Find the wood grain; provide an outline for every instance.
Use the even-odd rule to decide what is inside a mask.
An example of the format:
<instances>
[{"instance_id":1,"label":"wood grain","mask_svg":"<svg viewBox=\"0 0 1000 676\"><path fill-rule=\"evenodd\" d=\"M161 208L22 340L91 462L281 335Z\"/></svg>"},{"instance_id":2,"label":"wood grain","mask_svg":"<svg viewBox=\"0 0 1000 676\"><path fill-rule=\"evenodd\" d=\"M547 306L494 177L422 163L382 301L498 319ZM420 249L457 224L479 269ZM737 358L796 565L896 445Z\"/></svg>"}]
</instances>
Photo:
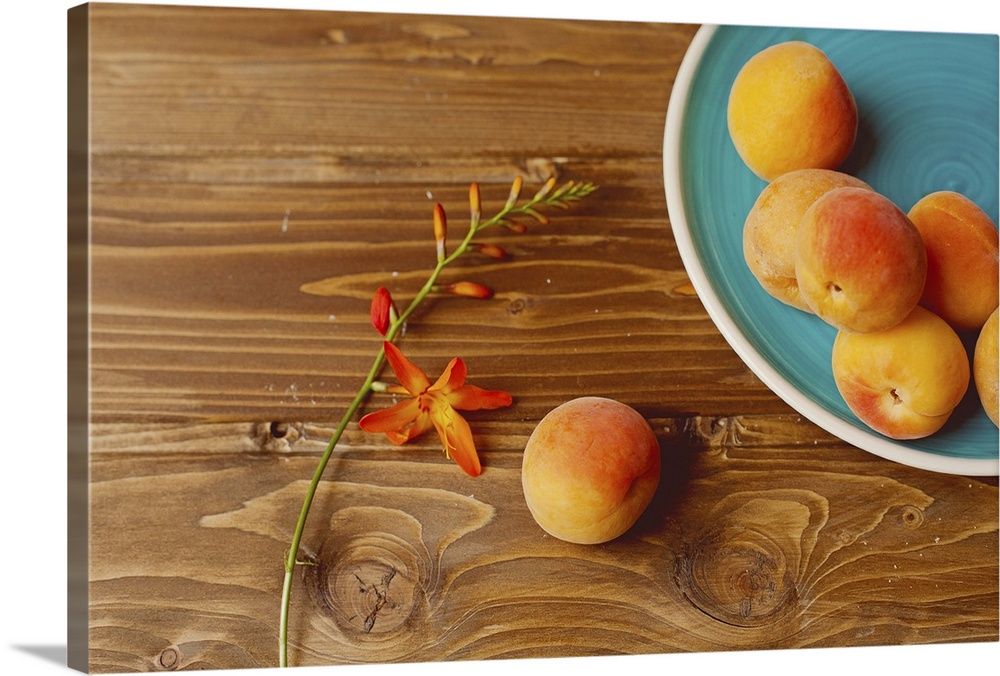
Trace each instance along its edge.
<instances>
[{"instance_id":1,"label":"wood grain","mask_svg":"<svg viewBox=\"0 0 1000 676\"><path fill-rule=\"evenodd\" d=\"M486 212L500 207L515 175L533 187L550 177L598 183L594 196L521 235L500 231L494 239L512 254L502 263L471 256L445 274L490 285L493 300L436 298L411 319L400 345L430 373L458 354L469 364L470 382L513 393L510 409L469 414L486 471L472 480L446 459L431 434L400 449L351 425L333 457L310 518L291 611L292 665L305 665L988 641L998 640L997 480L941 475L897 465L848 446L802 419L752 375L719 334L690 286L672 237L664 199L661 148L666 107L676 69L697 27L682 25L100 4L89 5L89 232L71 234L71 250L88 260L89 464L88 668L95 673L275 666L282 561L309 478L336 422L361 383L380 342L367 321L371 292L384 283L399 300L414 294L434 262L430 208L440 201L460 229L469 182L481 183ZM564 400L591 393L620 399L646 415L661 442L665 468L662 486L648 513L625 537L600 547L573 546L543 535L520 498L520 453L537 420Z\"/></svg>"},{"instance_id":2,"label":"wood grain","mask_svg":"<svg viewBox=\"0 0 1000 676\"><path fill-rule=\"evenodd\" d=\"M981 482L897 467L815 432L791 415L756 418L652 419L666 460L663 487L639 524L623 539L598 547L574 546L548 537L533 523L520 495L519 452L533 425L485 422L475 427L488 448L485 474L472 480L441 461L438 449L429 439L405 450L384 449L355 433L330 466L305 538L307 566L298 578L293 608L294 665L344 663L845 646L994 640L996 567L988 555L996 538L994 488ZM280 438L247 425L212 425L102 430L92 484L95 528L92 643L128 649L123 656L92 649L93 667L108 672L167 659L189 668L201 662L214 668L273 665L280 563L317 449L330 430L304 425L278 431Z\"/></svg>"}]
</instances>

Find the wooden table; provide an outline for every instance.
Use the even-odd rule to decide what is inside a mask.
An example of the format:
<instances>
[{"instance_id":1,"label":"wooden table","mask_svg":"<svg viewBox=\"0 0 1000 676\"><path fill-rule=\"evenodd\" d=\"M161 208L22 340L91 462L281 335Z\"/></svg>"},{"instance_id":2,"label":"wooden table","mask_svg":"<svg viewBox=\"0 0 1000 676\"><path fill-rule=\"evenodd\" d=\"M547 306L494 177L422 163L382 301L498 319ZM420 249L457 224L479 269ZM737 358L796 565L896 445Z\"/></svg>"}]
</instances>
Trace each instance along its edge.
<instances>
[{"instance_id":1,"label":"wooden table","mask_svg":"<svg viewBox=\"0 0 1000 676\"><path fill-rule=\"evenodd\" d=\"M671 233L664 197L661 144L671 83L697 26L683 25L94 4L78 25L89 38L89 60L75 60L72 91L91 94L71 137L71 158L90 161L89 246L84 195L71 203L71 280L90 267L91 285L72 286L70 312L76 328L70 467L90 472L71 484L71 556L90 563L71 577L71 661L97 672L277 666L282 565L309 477L381 343L369 323L369 299L380 284L408 302L435 263L430 214L436 201L447 209L453 233L465 231L469 183L479 182L487 214L500 208L516 175L529 195L549 177L599 184L593 196L520 235L499 228L494 239L512 255L505 262L469 255L444 275L482 282L496 291L489 301L437 296L412 317L399 346L433 376L455 355L466 359L472 383L513 393L511 408L468 414L483 461L483 475L472 479L445 457L433 432L399 448L351 423L324 476L306 531L292 602L290 664L309 665L992 641L998 640L997 479L944 475L895 464L843 443L802 418L760 382L727 345L691 288ZM658 496L633 531L603 546L570 545L548 536L534 523L522 498L519 462L528 436L546 411L583 394L617 398L646 416L662 445L663 477ZM332 280L323 296L302 289L318 280Z\"/></svg>"}]
</instances>

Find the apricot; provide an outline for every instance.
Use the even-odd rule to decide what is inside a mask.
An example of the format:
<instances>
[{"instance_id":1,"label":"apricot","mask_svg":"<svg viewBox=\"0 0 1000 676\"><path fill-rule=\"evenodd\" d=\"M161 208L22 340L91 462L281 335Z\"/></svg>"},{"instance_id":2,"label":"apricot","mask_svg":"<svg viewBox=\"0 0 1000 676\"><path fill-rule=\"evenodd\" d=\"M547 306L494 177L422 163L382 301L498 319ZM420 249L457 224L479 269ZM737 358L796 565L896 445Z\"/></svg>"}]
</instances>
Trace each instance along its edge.
<instances>
[{"instance_id":1,"label":"apricot","mask_svg":"<svg viewBox=\"0 0 1000 676\"><path fill-rule=\"evenodd\" d=\"M910 209L908 216L921 233L927 252L927 279L920 303L937 314L959 331L978 331L1000 302L1000 245L997 228L989 216L974 202L960 193L949 191L939 191L924 196Z\"/></svg>"},{"instance_id":2,"label":"apricot","mask_svg":"<svg viewBox=\"0 0 1000 676\"><path fill-rule=\"evenodd\" d=\"M1000 389L1000 365L998 353L998 342L1000 342L1000 328L998 328L998 310L994 309L982 328L976 342L973 357L973 376L976 389L984 409L994 424L1000 426L1000 400L998 400L998 389Z\"/></svg>"},{"instance_id":3,"label":"apricot","mask_svg":"<svg viewBox=\"0 0 1000 676\"><path fill-rule=\"evenodd\" d=\"M757 53L744 64L734 80L728 97L727 116L728 129L735 148L747 167L762 179L770 181L787 172L805 168L837 169L851 153L857 133L858 113L854 97L841 74L823 51L807 42L791 41L770 46Z\"/></svg>"},{"instance_id":4,"label":"apricot","mask_svg":"<svg viewBox=\"0 0 1000 676\"><path fill-rule=\"evenodd\" d=\"M931 435L943 426L968 389L970 378L968 354L960 337L944 320L918 305L903 321L886 330L869 333L838 332L834 342L831 362L836 385L845 402L859 419L874 430L893 439L916 439Z\"/></svg>"},{"instance_id":5,"label":"apricot","mask_svg":"<svg viewBox=\"0 0 1000 676\"><path fill-rule=\"evenodd\" d=\"M522 488L530 513L541 528L556 538L577 544L597 544L617 538L631 528L650 503L659 483L661 464L658 442L648 423L636 410L622 403L602 397L581 397L566 402L549 412L538 424L527 442L522 461Z\"/></svg>"},{"instance_id":6,"label":"apricot","mask_svg":"<svg viewBox=\"0 0 1000 676\"><path fill-rule=\"evenodd\" d=\"M871 189L868 185L859 179L844 173L826 169L801 169L786 173L773 180L762 190L748 214L743 228L743 251L746 262L753 275L769 294L786 304L807 312L812 311L801 296L795 272L795 256L798 228L804 213L820 196L835 188L851 186Z\"/></svg>"},{"instance_id":7,"label":"apricot","mask_svg":"<svg viewBox=\"0 0 1000 676\"><path fill-rule=\"evenodd\" d=\"M815 314L840 330L859 332L880 331L891 327L904 319L919 302L926 279L927 255L920 233L904 213L889 199L870 189L843 186L826 192L807 209L799 225L796 250L795 271L802 297Z\"/></svg>"}]
</instances>

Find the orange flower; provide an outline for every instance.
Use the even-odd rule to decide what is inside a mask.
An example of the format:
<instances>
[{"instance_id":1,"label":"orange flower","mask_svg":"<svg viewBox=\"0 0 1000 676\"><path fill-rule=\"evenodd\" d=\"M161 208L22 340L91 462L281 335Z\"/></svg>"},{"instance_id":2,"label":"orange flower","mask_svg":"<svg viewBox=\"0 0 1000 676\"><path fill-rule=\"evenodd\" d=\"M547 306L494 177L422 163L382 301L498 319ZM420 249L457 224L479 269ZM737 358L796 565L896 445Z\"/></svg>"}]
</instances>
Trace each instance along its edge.
<instances>
[{"instance_id":1,"label":"orange flower","mask_svg":"<svg viewBox=\"0 0 1000 676\"><path fill-rule=\"evenodd\" d=\"M510 405L512 400L508 393L494 390L485 390L465 383L467 372L464 362L459 358L453 358L436 382L432 384L426 374L406 358L398 347L386 340L384 347L386 357L400 384L388 391L407 393L412 397L387 409L367 414L358 423L365 432L382 433L394 444L403 444L433 427L438 432L447 456L452 458L469 476L477 476L482 472L469 424L455 411L464 410L494 409Z\"/></svg>"}]
</instances>

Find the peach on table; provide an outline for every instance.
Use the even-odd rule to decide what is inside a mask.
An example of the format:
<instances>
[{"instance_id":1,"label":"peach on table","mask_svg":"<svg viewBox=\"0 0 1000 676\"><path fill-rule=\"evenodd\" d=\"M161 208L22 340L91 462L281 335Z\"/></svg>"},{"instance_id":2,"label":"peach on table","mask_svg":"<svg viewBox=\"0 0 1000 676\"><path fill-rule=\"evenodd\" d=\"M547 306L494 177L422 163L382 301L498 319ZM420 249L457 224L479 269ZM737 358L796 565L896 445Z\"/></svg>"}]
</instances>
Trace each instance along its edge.
<instances>
[{"instance_id":1,"label":"peach on table","mask_svg":"<svg viewBox=\"0 0 1000 676\"><path fill-rule=\"evenodd\" d=\"M659 483L661 464L658 441L648 423L637 411L625 404L608 398L588 396L569 400L549 412L538 424L527 442L522 461L522 486L525 500L534 519L543 530L559 539L580 544L597 544L617 538L631 528L652 500Z\"/></svg>"}]
</instances>

